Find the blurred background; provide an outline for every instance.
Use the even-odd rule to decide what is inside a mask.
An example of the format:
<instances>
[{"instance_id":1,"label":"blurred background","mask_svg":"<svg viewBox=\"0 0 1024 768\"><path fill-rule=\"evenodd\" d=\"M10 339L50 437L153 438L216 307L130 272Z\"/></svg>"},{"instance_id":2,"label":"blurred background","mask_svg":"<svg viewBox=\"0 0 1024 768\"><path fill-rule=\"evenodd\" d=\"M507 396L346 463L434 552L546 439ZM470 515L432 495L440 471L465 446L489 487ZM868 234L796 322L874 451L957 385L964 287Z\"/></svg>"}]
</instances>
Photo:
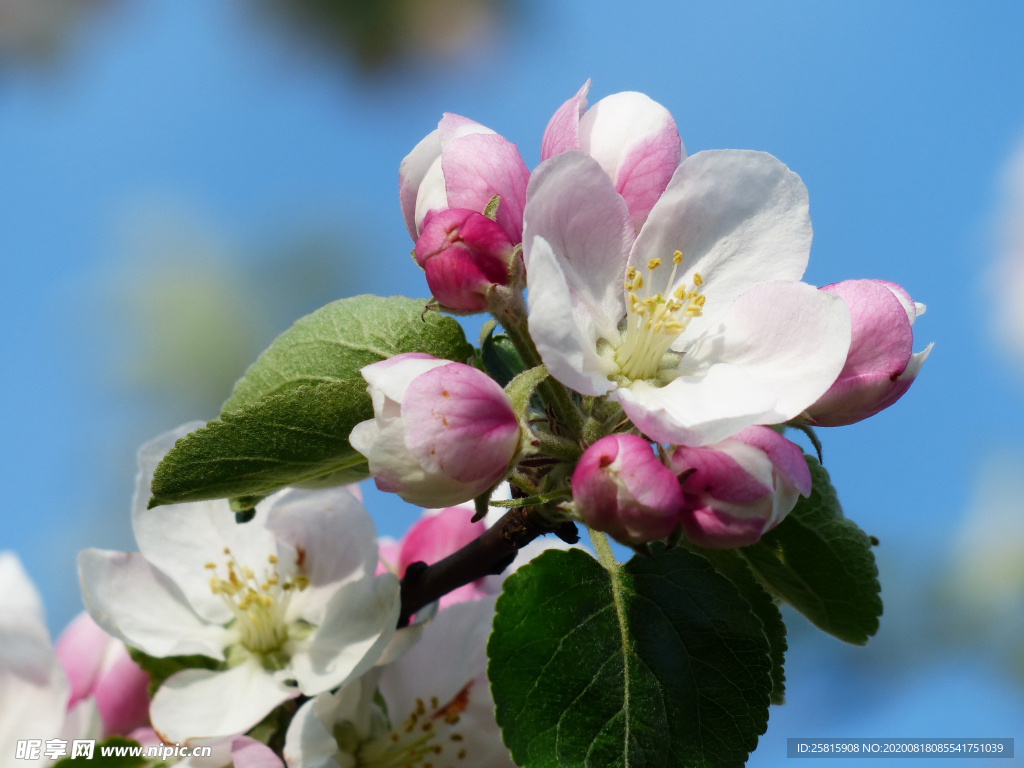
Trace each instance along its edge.
<instances>
[{"instance_id":1,"label":"blurred background","mask_svg":"<svg viewBox=\"0 0 1024 768\"><path fill-rule=\"evenodd\" d=\"M803 177L809 189L815 238L807 281L821 285L847 278L879 277L899 282L930 309L916 326L918 350L935 340L936 348L907 398L868 422L821 433L827 466L850 518L876 537L885 609L881 630L865 649L845 646L789 612L788 704L777 708L750 766L783 765L788 736L1013 736L1024 754L1024 48L1024 4L1017 2L658 2L625 4L591 0L151 0L0 0L0 549L15 549L42 590L54 634L81 608L73 557L84 546L133 549L128 517L138 444L186 420L212 417L247 364L294 319L335 298L361 293L425 295L397 204L397 163L447 110L470 116L516 142L529 167L538 163L541 133L551 113L590 77L592 101L620 90L643 90L673 112L687 149L750 148L772 152ZM367 504L382 534L398 536L419 512L364 485Z\"/></svg>"}]
</instances>

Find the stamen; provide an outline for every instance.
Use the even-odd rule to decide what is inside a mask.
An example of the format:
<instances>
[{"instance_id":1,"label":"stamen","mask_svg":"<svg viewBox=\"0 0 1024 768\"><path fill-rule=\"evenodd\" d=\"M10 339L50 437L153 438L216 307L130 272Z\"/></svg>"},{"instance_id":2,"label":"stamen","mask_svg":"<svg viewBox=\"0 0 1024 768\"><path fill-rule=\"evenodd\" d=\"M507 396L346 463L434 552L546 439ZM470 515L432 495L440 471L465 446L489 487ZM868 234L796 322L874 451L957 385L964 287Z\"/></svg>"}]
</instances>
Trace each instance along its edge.
<instances>
[{"instance_id":1,"label":"stamen","mask_svg":"<svg viewBox=\"0 0 1024 768\"><path fill-rule=\"evenodd\" d=\"M662 292L650 296L651 282L646 280L646 290L642 298L638 291L645 286L644 278L634 266L627 268L626 293L627 315L623 338L615 354L622 374L631 380L655 377L662 359L676 338L684 331L693 317L701 316L705 298L698 289L705 282L699 273L694 273L690 288L683 285L676 287L667 298ZM672 256L673 267L668 282L669 290L674 283L677 270L683 260L683 253L677 249ZM652 272L663 264L661 258L652 258L647 263L648 272Z\"/></svg>"}]
</instances>

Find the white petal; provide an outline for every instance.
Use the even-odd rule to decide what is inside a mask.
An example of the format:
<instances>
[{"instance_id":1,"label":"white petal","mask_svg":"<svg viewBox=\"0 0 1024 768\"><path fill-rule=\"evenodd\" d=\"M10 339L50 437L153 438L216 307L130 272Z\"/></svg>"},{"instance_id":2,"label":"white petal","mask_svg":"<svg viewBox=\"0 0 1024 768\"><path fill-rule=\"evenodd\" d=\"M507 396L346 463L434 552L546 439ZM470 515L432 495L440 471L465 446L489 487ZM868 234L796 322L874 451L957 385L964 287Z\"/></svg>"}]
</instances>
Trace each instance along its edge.
<instances>
[{"instance_id":1,"label":"white petal","mask_svg":"<svg viewBox=\"0 0 1024 768\"><path fill-rule=\"evenodd\" d=\"M527 272L529 304L529 332L550 374L560 382L582 394L594 396L605 394L615 386L607 377L618 369L612 361L598 355L596 346L599 333L591 315L585 311L576 313L565 276L553 251L544 238L537 237L533 242L531 263Z\"/></svg>"},{"instance_id":2,"label":"white petal","mask_svg":"<svg viewBox=\"0 0 1024 768\"><path fill-rule=\"evenodd\" d=\"M150 715L154 729L165 742L173 743L225 738L246 732L258 723L278 705L299 694L296 688L283 685L253 657L240 665L225 671L215 671L203 669L186 669L171 675L159 688L150 705Z\"/></svg>"},{"instance_id":3,"label":"white petal","mask_svg":"<svg viewBox=\"0 0 1024 768\"><path fill-rule=\"evenodd\" d=\"M415 218L415 212L418 193L423 179L435 160L439 160L442 149L438 131L434 130L418 143L410 153L402 160L399 171L399 186L400 204L407 228L411 237L415 240L418 234Z\"/></svg>"},{"instance_id":4,"label":"white petal","mask_svg":"<svg viewBox=\"0 0 1024 768\"><path fill-rule=\"evenodd\" d=\"M330 729L333 725L333 718L330 726L326 726L316 715L314 708L325 703L334 704L336 699L346 693L345 686L335 694L325 693L309 700L300 707L288 727L283 754L289 768L338 768L338 745Z\"/></svg>"},{"instance_id":5,"label":"white petal","mask_svg":"<svg viewBox=\"0 0 1024 768\"><path fill-rule=\"evenodd\" d=\"M98 708L96 700L92 695L76 703L67 713L61 729L60 738L70 741L85 739L103 739L103 723Z\"/></svg>"},{"instance_id":6,"label":"white petal","mask_svg":"<svg viewBox=\"0 0 1024 768\"><path fill-rule=\"evenodd\" d=\"M18 615L35 620L41 627L46 622L40 595L15 554L9 551L0 551L0 617L4 618Z\"/></svg>"},{"instance_id":7,"label":"white petal","mask_svg":"<svg viewBox=\"0 0 1024 768\"><path fill-rule=\"evenodd\" d=\"M683 259L674 283L689 282L696 271L703 277L704 314L691 322L687 334L698 334L717 323L737 296L759 283L781 280L796 281L802 277L808 261L812 236L807 191L800 178L768 153L734 150L713 150L693 154L681 164L638 235L629 262L646 274L648 259L660 258L662 262L651 281L652 289L668 295L675 286L667 286L674 250L681 250Z\"/></svg>"},{"instance_id":8,"label":"white petal","mask_svg":"<svg viewBox=\"0 0 1024 768\"><path fill-rule=\"evenodd\" d=\"M379 686L393 723L400 723L417 709L418 700L431 703L435 696L442 709L458 696L465 695L459 721L451 730L463 736L457 747L465 750L467 765L509 768L513 766L494 719L494 707L486 676L486 646L494 611L494 598L456 604L442 610L435 619L425 626L422 640L401 659L384 669ZM445 756L450 748L442 730L440 743ZM438 728L446 728L438 721Z\"/></svg>"},{"instance_id":9,"label":"white petal","mask_svg":"<svg viewBox=\"0 0 1024 768\"><path fill-rule=\"evenodd\" d=\"M375 415L379 416L384 409L385 398L400 404L411 381L420 375L437 367L448 365L451 361L417 353L400 355L366 366L359 372L368 383L367 389L373 401Z\"/></svg>"},{"instance_id":10,"label":"white petal","mask_svg":"<svg viewBox=\"0 0 1024 768\"><path fill-rule=\"evenodd\" d=\"M166 576L147 562L141 554L88 549L81 552L78 559L79 573L85 605L94 621L107 632L128 644L156 657L197 654L223 660L223 650L230 641L232 635L222 626L204 621L193 610L179 588Z\"/></svg>"},{"instance_id":11,"label":"white petal","mask_svg":"<svg viewBox=\"0 0 1024 768\"><path fill-rule=\"evenodd\" d=\"M180 588L199 615L213 623L226 623L233 616L222 600L211 592L208 582L210 574L204 567L207 562L224 563L223 542L217 531L216 517L224 517L234 524L234 516L226 500L176 504L147 509L153 475L158 464L179 439L204 426L204 422L190 422L163 434L142 446L138 454L138 470L132 509L132 527L140 551L146 559L174 581Z\"/></svg>"},{"instance_id":12,"label":"white petal","mask_svg":"<svg viewBox=\"0 0 1024 768\"><path fill-rule=\"evenodd\" d=\"M593 328L601 336L613 342L618 340L617 324L625 312L623 286L628 254L635 238L633 222L625 202L616 191L610 178L593 158L583 152L573 150L560 154L539 165L530 178L524 215L524 261L528 277L533 267L535 239L540 236L556 256L567 285L573 311L579 323Z\"/></svg>"},{"instance_id":13,"label":"white petal","mask_svg":"<svg viewBox=\"0 0 1024 768\"><path fill-rule=\"evenodd\" d=\"M634 423L656 441L702 446L722 439L751 424L775 424L790 420L811 405L831 386L845 362L850 341L850 313L840 298L803 283L765 283L750 290L734 301L721 323L687 346L679 369L683 374L661 389L644 382L636 382L628 392L620 390L614 394Z\"/></svg>"},{"instance_id":14,"label":"white petal","mask_svg":"<svg viewBox=\"0 0 1024 768\"><path fill-rule=\"evenodd\" d=\"M287 490L273 501L268 514L267 528L277 536L280 561L302 562L301 572L310 580L305 589L293 595L289 608L289 619L302 618L316 626L322 622L324 609L331 596L343 583L375 573L378 552L375 529L371 518L361 504L344 488L333 488L319 491Z\"/></svg>"},{"instance_id":15,"label":"white petal","mask_svg":"<svg viewBox=\"0 0 1024 768\"><path fill-rule=\"evenodd\" d=\"M51 653L52 659L46 678L40 681L25 678L12 669L0 665L0 752L6 765L30 768L35 768L47 765L51 762L42 756L37 760L15 760L17 741L31 738L45 740L61 736L67 703L70 695L68 684L56 656Z\"/></svg>"},{"instance_id":16,"label":"white petal","mask_svg":"<svg viewBox=\"0 0 1024 768\"><path fill-rule=\"evenodd\" d=\"M414 223L416 234L414 238L422 231L423 223L429 213L447 210L449 206L447 195L446 183L442 167L442 156L438 155L428 169L420 185L416 198Z\"/></svg>"},{"instance_id":17,"label":"white petal","mask_svg":"<svg viewBox=\"0 0 1024 768\"><path fill-rule=\"evenodd\" d=\"M323 622L312 637L295 651L288 669L278 674L296 678L304 695L312 696L334 688L372 668L388 644L395 631L400 609L399 581L392 573L366 578L346 584L336 592L327 605Z\"/></svg>"}]
</instances>

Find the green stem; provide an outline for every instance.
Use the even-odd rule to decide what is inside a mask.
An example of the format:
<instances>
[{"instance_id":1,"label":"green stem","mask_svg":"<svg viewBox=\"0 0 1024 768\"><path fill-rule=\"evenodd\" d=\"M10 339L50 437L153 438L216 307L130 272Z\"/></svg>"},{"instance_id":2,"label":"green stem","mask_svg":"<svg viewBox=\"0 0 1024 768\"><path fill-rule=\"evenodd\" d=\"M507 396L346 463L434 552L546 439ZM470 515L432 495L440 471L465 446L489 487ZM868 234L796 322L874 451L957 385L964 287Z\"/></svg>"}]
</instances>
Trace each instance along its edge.
<instances>
[{"instance_id":1,"label":"green stem","mask_svg":"<svg viewBox=\"0 0 1024 768\"><path fill-rule=\"evenodd\" d=\"M528 370L543 363L527 329L526 311L519 293L497 314L497 318ZM568 390L561 384L549 376L538 387L538 395L551 407L558 422L566 428L570 437L576 441L580 438L582 430L582 415L574 403Z\"/></svg>"},{"instance_id":2,"label":"green stem","mask_svg":"<svg viewBox=\"0 0 1024 768\"><path fill-rule=\"evenodd\" d=\"M507 500L490 501L490 506L506 508L511 508L541 504L558 499L571 497L571 491L567 488L563 488L558 490L523 498L519 498Z\"/></svg>"},{"instance_id":3,"label":"green stem","mask_svg":"<svg viewBox=\"0 0 1024 768\"><path fill-rule=\"evenodd\" d=\"M609 573L613 573L617 570L619 566L615 559L606 535L593 529L588 527L588 532L599 562Z\"/></svg>"}]
</instances>

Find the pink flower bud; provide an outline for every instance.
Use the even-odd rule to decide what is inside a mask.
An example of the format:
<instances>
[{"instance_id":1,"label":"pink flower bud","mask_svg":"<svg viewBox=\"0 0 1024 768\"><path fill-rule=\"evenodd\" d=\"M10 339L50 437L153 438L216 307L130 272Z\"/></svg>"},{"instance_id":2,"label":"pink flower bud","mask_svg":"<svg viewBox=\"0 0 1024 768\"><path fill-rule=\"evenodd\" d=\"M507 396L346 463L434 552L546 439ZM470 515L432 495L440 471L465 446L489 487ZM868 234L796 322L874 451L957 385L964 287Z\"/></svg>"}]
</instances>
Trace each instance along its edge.
<instances>
[{"instance_id":1,"label":"pink flower bud","mask_svg":"<svg viewBox=\"0 0 1024 768\"><path fill-rule=\"evenodd\" d=\"M150 678L130 657L122 642L106 634L85 611L71 622L58 639L55 649L70 683L71 695L68 705L69 709L88 697L94 697L104 728L104 735L125 735L149 722L149 702L147 692Z\"/></svg>"},{"instance_id":2,"label":"pink flower bud","mask_svg":"<svg viewBox=\"0 0 1024 768\"><path fill-rule=\"evenodd\" d=\"M495 220L513 243L521 243L526 190L530 174L515 145L491 130L469 119L453 114L445 114L436 130L423 139L401 163L399 174L400 203L409 233L416 241L431 217L450 208L463 208L482 213L491 199L497 194L500 198Z\"/></svg>"},{"instance_id":3,"label":"pink flower bud","mask_svg":"<svg viewBox=\"0 0 1024 768\"><path fill-rule=\"evenodd\" d=\"M932 349L931 343L920 353L913 354L913 325L917 316L924 313L925 306L914 302L903 288L887 281L863 279L846 281L825 286L821 290L840 296L850 309L852 325L851 343L845 365L832 387L806 411L805 421L816 426L843 426L863 420L894 404L910 387Z\"/></svg>"},{"instance_id":4,"label":"pink flower bud","mask_svg":"<svg viewBox=\"0 0 1024 768\"><path fill-rule=\"evenodd\" d=\"M674 121L667 109L642 93L622 92L605 97L587 110L588 80L576 95L564 103L551 118L543 136L541 150L542 161L567 150L578 149L592 155L612 179L616 189L626 202L638 232L652 208L665 190L677 167L686 155Z\"/></svg>"},{"instance_id":5,"label":"pink flower bud","mask_svg":"<svg viewBox=\"0 0 1024 768\"><path fill-rule=\"evenodd\" d=\"M590 528L607 533L620 542L636 544L664 539L672 533L678 523L683 500L677 477L657 459L648 442L637 436L629 434L603 436L584 452L572 475L571 486L576 508Z\"/></svg>"},{"instance_id":6,"label":"pink flower bud","mask_svg":"<svg viewBox=\"0 0 1024 768\"><path fill-rule=\"evenodd\" d=\"M473 499L502 478L519 450L520 427L508 396L494 380L473 367L417 353L406 353L365 367L361 370L374 406L374 418L356 425L350 436L350 444L368 460L370 471L379 490L396 493L408 502L425 507L451 506Z\"/></svg>"},{"instance_id":7,"label":"pink flower bud","mask_svg":"<svg viewBox=\"0 0 1024 768\"><path fill-rule=\"evenodd\" d=\"M424 227L414 249L416 262L425 270L427 283L434 297L444 306L461 311L481 311L487 309L489 294L494 285L505 285L508 281L509 269L514 253L514 245L499 225L482 214L466 209L450 209L433 215Z\"/></svg>"},{"instance_id":8,"label":"pink flower bud","mask_svg":"<svg viewBox=\"0 0 1024 768\"><path fill-rule=\"evenodd\" d=\"M753 426L743 430L732 437L711 446L697 447L677 446L669 462L672 472L679 475L684 501L681 519L687 537L697 545L709 548L728 548L745 546L756 543L764 532L778 525L793 508L799 495L809 496L811 488L811 476L800 448L767 426Z\"/></svg>"}]
</instances>

